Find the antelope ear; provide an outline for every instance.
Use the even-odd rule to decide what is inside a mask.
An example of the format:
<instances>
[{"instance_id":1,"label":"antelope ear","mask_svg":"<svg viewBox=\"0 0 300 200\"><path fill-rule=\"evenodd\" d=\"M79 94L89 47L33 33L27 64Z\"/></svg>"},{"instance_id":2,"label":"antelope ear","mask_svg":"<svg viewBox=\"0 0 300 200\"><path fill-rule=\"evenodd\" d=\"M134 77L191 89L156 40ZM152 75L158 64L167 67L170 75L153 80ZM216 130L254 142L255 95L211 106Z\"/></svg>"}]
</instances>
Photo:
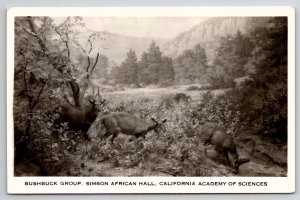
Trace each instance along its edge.
<instances>
[{"instance_id":1,"label":"antelope ear","mask_svg":"<svg viewBox=\"0 0 300 200\"><path fill-rule=\"evenodd\" d=\"M101 104L104 104L106 100L107 99L103 99L101 102Z\"/></svg>"},{"instance_id":2,"label":"antelope ear","mask_svg":"<svg viewBox=\"0 0 300 200\"><path fill-rule=\"evenodd\" d=\"M151 118L151 120L158 124L158 122L153 118Z\"/></svg>"},{"instance_id":3,"label":"antelope ear","mask_svg":"<svg viewBox=\"0 0 300 200\"><path fill-rule=\"evenodd\" d=\"M245 163L250 162L250 159L245 158L243 159L239 159L238 164L241 165Z\"/></svg>"},{"instance_id":4,"label":"antelope ear","mask_svg":"<svg viewBox=\"0 0 300 200\"><path fill-rule=\"evenodd\" d=\"M167 122L167 119L165 119L161 122L163 123Z\"/></svg>"},{"instance_id":5,"label":"antelope ear","mask_svg":"<svg viewBox=\"0 0 300 200\"><path fill-rule=\"evenodd\" d=\"M89 102L92 104L96 103L94 102L96 101L92 98L88 100L90 101Z\"/></svg>"}]
</instances>

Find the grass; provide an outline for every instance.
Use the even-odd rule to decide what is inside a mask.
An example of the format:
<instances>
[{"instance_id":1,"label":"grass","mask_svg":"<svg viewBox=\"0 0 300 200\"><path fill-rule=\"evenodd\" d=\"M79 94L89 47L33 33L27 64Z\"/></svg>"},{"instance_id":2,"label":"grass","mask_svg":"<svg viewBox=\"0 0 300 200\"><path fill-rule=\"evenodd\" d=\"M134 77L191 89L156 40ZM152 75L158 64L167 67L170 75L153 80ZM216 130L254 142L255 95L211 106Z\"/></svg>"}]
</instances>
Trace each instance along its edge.
<instances>
[{"instance_id":1,"label":"grass","mask_svg":"<svg viewBox=\"0 0 300 200\"><path fill-rule=\"evenodd\" d=\"M152 99L158 99L163 97L164 96L172 94L183 93L191 97L193 101L199 101L201 98L202 91L197 91L191 90L193 91L188 91L185 89L191 86L189 85L185 85L183 86L175 86L164 88L142 88L130 89L123 91L118 91L112 92L102 93L103 97L109 99L113 101L116 99L121 99L125 102L132 101L130 100L147 99L145 98Z\"/></svg>"}]
</instances>

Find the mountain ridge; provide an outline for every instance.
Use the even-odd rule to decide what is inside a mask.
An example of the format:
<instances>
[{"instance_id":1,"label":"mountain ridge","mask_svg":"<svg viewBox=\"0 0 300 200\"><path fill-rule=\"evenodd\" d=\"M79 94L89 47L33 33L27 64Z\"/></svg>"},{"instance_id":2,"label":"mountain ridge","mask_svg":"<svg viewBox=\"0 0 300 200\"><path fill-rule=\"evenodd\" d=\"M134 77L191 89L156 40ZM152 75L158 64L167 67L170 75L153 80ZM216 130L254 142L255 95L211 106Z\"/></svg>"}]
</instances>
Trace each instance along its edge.
<instances>
[{"instance_id":1,"label":"mountain ridge","mask_svg":"<svg viewBox=\"0 0 300 200\"><path fill-rule=\"evenodd\" d=\"M88 38L91 34L96 33L93 43L94 48L92 54L96 54L98 52L107 56L112 61L118 65L126 59L126 55L130 48L136 52L137 57L139 58L143 52L147 51L152 41L155 41L159 46L164 55L174 58L182 53L185 49L192 49L198 42L206 51L207 57L209 61L213 60L216 55L216 49L218 45L218 38L228 35L232 35L238 31L243 33L247 33L255 28L255 27L264 25L271 17L213 17L201 22L190 29L181 33L175 37L169 40L166 40L162 38L138 37L125 35L106 31L95 31L88 29L83 30L80 37L82 42L82 44L87 42Z\"/></svg>"},{"instance_id":2,"label":"mountain ridge","mask_svg":"<svg viewBox=\"0 0 300 200\"><path fill-rule=\"evenodd\" d=\"M218 46L217 41L219 37L223 37L228 35L232 35L239 31L245 34L249 32L255 28L264 24L271 18L269 17L215 17L206 20L200 23L189 30L182 33L173 39L165 43L162 47L162 51L166 53L166 55L174 58L180 54L185 50L194 48L194 46L198 43L206 50L207 56L210 61L216 56L215 50Z\"/></svg>"}]
</instances>

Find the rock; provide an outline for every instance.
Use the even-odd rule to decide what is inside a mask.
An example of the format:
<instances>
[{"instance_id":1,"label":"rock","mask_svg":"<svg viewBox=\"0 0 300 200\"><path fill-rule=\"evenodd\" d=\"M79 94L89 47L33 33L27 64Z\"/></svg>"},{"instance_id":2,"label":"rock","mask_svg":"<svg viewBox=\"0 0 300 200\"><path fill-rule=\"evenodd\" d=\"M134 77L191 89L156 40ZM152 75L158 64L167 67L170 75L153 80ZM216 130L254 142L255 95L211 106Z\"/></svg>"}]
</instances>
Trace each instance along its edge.
<instances>
[{"instance_id":1,"label":"rock","mask_svg":"<svg viewBox=\"0 0 300 200\"><path fill-rule=\"evenodd\" d=\"M278 150L274 150L271 152L266 152L267 156L275 163L282 167L286 167L287 165L287 151Z\"/></svg>"}]
</instances>

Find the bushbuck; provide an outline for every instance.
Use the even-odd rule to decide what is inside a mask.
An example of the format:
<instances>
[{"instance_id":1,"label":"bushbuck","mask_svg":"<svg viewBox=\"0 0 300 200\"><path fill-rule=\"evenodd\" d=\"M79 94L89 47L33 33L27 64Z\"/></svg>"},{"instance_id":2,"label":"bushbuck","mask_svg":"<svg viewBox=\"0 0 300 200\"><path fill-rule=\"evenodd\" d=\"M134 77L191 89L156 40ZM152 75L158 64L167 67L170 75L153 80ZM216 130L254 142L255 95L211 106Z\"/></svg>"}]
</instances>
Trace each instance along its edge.
<instances>
[{"instance_id":1,"label":"bushbuck","mask_svg":"<svg viewBox=\"0 0 300 200\"><path fill-rule=\"evenodd\" d=\"M157 132L160 127L168 120L166 119L161 122L157 122L154 118L151 118L152 121L148 122L144 119L137 118L137 117L129 113L123 112L114 112L103 117L101 120L102 128L103 126L106 130L106 131L104 135L102 135L105 140L108 136L113 135L111 139L112 143L116 137L117 137L119 133L136 136L136 138L142 137L145 138L145 135L151 130L153 130Z\"/></svg>"},{"instance_id":2,"label":"bushbuck","mask_svg":"<svg viewBox=\"0 0 300 200\"><path fill-rule=\"evenodd\" d=\"M85 132L89 129L90 125L94 122L97 116L99 110L98 106L100 105L96 104L94 99L89 99L90 104L83 106L85 107L79 108L75 107L65 103L65 104L60 105L61 111L61 120L65 122L68 122L69 127L74 130L78 131L79 130Z\"/></svg>"},{"instance_id":3,"label":"bushbuck","mask_svg":"<svg viewBox=\"0 0 300 200\"><path fill-rule=\"evenodd\" d=\"M214 123L209 122L202 125L202 131L201 131L204 141L204 145L208 144L208 143L212 144L219 153L224 156L227 165L231 166L238 174L240 162L239 161L239 157L237 153L236 146L235 144L232 136L226 133L226 130L222 127ZM205 150L205 154L207 157L206 151L206 147Z\"/></svg>"}]
</instances>

